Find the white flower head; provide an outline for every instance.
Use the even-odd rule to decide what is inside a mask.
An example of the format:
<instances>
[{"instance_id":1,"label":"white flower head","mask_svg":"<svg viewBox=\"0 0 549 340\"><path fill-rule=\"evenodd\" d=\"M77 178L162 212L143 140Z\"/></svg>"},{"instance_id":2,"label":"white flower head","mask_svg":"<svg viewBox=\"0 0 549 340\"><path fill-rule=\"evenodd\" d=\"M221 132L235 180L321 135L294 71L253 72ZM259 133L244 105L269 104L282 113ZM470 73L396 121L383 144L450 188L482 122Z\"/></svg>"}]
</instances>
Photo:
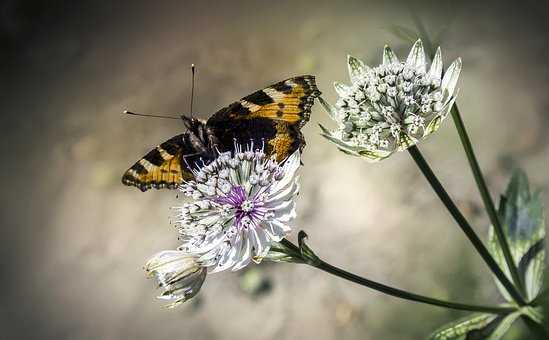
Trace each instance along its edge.
<instances>
[{"instance_id":1,"label":"white flower head","mask_svg":"<svg viewBox=\"0 0 549 340\"><path fill-rule=\"evenodd\" d=\"M324 107L339 126L335 131L329 131L323 128L323 135L336 144L344 152L374 161L385 158L397 151L402 151L415 144L437 130L442 120L446 118L456 98L456 85L461 69L461 59L457 58L443 75L442 51L438 48L429 69L427 69L426 57L421 40L416 40L405 62L400 61L388 46L384 48L382 64L373 68L368 67L361 60L348 56L348 67L352 85L348 86L337 82L333 85L339 96L335 107L320 98Z\"/></svg>"},{"instance_id":2,"label":"white flower head","mask_svg":"<svg viewBox=\"0 0 549 340\"><path fill-rule=\"evenodd\" d=\"M198 261L212 272L216 272L228 269L237 270L246 266L252 260L259 262L267 253L272 243L279 241L292 230L290 225L295 217L295 201L299 188L297 171L300 165L300 155L298 150L281 164L273 158L269 158L262 149L253 150L252 146L244 150L236 144L234 153L221 153L218 158L209 164L194 170L194 180L181 185L181 191L187 196L192 198L193 202L179 207L175 222L184 243L179 249L198 256Z\"/></svg>"},{"instance_id":3,"label":"white flower head","mask_svg":"<svg viewBox=\"0 0 549 340\"><path fill-rule=\"evenodd\" d=\"M150 276L155 278L162 293L158 298L173 301L167 307L172 308L188 300L196 295L200 289L206 277L207 270L196 261L196 256L191 255L179 250L171 250L169 251L163 251L154 255L145 265L145 269Z\"/></svg>"}]
</instances>

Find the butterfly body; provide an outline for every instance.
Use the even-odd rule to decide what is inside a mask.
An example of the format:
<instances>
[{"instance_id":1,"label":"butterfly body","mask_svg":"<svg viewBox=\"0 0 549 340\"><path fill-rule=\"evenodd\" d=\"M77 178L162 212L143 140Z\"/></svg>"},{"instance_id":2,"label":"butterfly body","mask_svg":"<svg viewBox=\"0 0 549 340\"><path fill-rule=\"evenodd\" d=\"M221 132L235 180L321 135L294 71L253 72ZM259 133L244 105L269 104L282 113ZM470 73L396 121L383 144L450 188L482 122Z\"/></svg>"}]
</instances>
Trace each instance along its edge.
<instances>
[{"instance_id":1,"label":"butterfly body","mask_svg":"<svg viewBox=\"0 0 549 340\"><path fill-rule=\"evenodd\" d=\"M315 98L320 95L313 76L300 76L285 80L253 93L216 112L205 122L195 118L183 116L181 117L186 128L185 132L170 139L153 149L126 171L122 178L123 184L137 187L143 191L152 188L159 189L163 188L174 189L184 181L194 178L191 171L197 162L208 164L221 152L234 150L235 143L262 146L267 154L275 157L278 161L282 161L295 151L303 149L305 142L301 130L309 118L310 110Z\"/></svg>"}]
</instances>

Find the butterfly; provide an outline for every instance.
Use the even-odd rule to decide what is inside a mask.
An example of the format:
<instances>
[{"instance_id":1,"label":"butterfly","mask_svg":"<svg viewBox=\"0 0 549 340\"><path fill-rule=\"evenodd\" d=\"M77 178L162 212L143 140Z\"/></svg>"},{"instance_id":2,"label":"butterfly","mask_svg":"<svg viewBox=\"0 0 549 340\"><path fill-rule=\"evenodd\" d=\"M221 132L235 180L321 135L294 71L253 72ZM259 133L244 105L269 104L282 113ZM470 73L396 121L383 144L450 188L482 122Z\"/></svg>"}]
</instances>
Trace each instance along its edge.
<instances>
[{"instance_id":1,"label":"butterfly","mask_svg":"<svg viewBox=\"0 0 549 340\"><path fill-rule=\"evenodd\" d=\"M235 143L244 144L263 145L265 153L280 162L297 150L303 150L305 141L300 129L308 122L314 100L321 94L316 85L314 76L304 75L287 79L257 91L217 111L206 121L186 116L180 116L187 130L167 140L153 149L126 171L122 177L122 184L136 187L143 191L153 188L158 189L175 189L185 181L193 179L192 168L197 162L209 163L221 152L234 151Z\"/></svg>"}]
</instances>

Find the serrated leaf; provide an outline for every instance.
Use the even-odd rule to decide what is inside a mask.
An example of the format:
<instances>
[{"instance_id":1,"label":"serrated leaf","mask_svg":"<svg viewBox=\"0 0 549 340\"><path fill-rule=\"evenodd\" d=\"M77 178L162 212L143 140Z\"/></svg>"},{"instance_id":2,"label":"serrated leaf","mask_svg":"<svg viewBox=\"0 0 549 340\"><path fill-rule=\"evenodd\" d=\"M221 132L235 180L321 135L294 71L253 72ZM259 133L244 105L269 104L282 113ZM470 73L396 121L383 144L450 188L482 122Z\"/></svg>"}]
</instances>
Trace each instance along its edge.
<instances>
[{"instance_id":1,"label":"serrated leaf","mask_svg":"<svg viewBox=\"0 0 549 340\"><path fill-rule=\"evenodd\" d=\"M543 278L545 252L544 248L545 226L542 202L539 196L539 192L531 192L528 180L524 172L517 170L512 177L505 194L501 199L498 213L502 223L504 233L509 244L512 256L526 290L527 297L530 301L535 298L541 289ZM495 259L507 276L511 278L504 256L492 226L489 228L488 247ZM500 292L507 300L511 301L506 289L496 280Z\"/></svg>"},{"instance_id":2,"label":"serrated leaf","mask_svg":"<svg viewBox=\"0 0 549 340\"><path fill-rule=\"evenodd\" d=\"M491 314L474 314L449 324L436 331L430 336L429 340L474 340L478 339L489 340L499 340L505 334L516 319L523 314L519 311L504 316L500 316Z\"/></svg>"},{"instance_id":3,"label":"serrated leaf","mask_svg":"<svg viewBox=\"0 0 549 340\"><path fill-rule=\"evenodd\" d=\"M533 244L521 259L518 266L519 275L523 278L523 282L529 299L534 299L539 293L541 289L543 280L543 274L545 267L545 258L544 239L540 239L537 243Z\"/></svg>"},{"instance_id":4,"label":"serrated leaf","mask_svg":"<svg viewBox=\"0 0 549 340\"><path fill-rule=\"evenodd\" d=\"M488 326L492 322L497 319L497 315L489 314L472 314L472 315L462 318L443 326L431 334L429 338L431 340L452 340L465 339L469 332L482 329Z\"/></svg>"}]
</instances>

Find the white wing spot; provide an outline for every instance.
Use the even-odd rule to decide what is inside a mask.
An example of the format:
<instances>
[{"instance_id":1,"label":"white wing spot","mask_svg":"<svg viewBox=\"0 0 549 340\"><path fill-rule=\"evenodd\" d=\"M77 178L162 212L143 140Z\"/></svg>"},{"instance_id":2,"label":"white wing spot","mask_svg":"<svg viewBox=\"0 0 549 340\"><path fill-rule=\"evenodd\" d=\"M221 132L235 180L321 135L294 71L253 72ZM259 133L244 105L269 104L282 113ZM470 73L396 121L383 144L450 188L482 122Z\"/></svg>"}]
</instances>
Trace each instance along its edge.
<instances>
[{"instance_id":1,"label":"white wing spot","mask_svg":"<svg viewBox=\"0 0 549 340\"><path fill-rule=\"evenodd\" d=\"M247 108L252 112L258 111L258 110L262 107L258 105L247 101L245 100L241 100L240 103L243 107Z\"/></svg>"},{"instance_id":2,"label":"white wing spot","mask_svg":"<svg viewBox=\"0 0 549 340\"><path fill-rule=\"evenodd\" d=\"M147 171L151 172L156 166L144 158L139 161L139 162Z\"/></svg>"},{"instance_id":3,"label":"white wing spot","mask_svg":"<svg viewBox=\"0 0 549 340\"><path fill-rule=\"evenodd\" d=\"M156 147L156 148L159 152L161 156L165 161L169 160L174 157L165 150L159 146Z\"/></svg>"},{"instance_id":4,"label":"white wing spot","mask_svg":"<svg viewBox=\"0 0 549 340\"><path fill-rule=\"evenodd\" d=\"M285 95L283 93L272 88L267 88L262 91L265 93L269 96L275 101L279 101L283 99Z\"/></svg>"}]
</instances>

